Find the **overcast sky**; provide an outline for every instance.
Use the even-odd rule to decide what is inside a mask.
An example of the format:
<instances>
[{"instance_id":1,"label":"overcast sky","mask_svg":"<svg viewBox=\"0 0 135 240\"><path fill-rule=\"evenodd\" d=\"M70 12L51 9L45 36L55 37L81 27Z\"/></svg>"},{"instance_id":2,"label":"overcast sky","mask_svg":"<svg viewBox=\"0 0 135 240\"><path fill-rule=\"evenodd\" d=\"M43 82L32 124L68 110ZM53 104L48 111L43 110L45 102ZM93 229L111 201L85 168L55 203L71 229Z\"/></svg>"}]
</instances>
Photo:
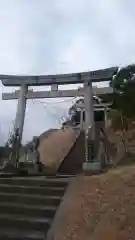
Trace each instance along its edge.
<instances>
[{"instance_id":1,"label":"overcast sky","mask_svg":"<svg viewBox=\"0 0 135 240\"><path fill-rule=\"evenodd\" d=\"M134 62L135 58L135 33L134 29L135 21L135 4L134 0L79 0L18 0L0 0L0 74L6 73L19 74L39 74L58 73L84 71L112 66L116 65L120 66ZM32 136L37 134L51 127L56 127L60 124L56 120L60 120L60 115L65 116L71 101L57 104L51 104L52 107L50 111L49 106L41 104L43 103L29 101L26 117L23 141L29 140ZM0 108L1 112L0 117L0 144L8 137L9 129L15 117L16 105L16 101L0 101ZM14 90L5 88L1 86L1 92Z\"/></svg>"}]
</instances>

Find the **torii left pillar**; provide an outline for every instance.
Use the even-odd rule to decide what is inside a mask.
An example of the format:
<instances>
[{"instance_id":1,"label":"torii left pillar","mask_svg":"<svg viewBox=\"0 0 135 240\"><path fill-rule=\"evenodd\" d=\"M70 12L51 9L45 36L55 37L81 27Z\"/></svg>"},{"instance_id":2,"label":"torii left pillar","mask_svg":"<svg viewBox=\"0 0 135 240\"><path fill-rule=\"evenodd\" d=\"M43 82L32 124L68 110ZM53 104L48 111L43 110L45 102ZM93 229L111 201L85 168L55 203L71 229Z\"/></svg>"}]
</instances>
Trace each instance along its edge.
<instances>
[{"instance_id":1,"label":"torii left pillar","mask_svg":"<svg viewBox=\"0 0 135 240\"><path fill-rule=\"evenodd\" d=\"M23 129L24 125L25 113L26 109L26 105L28 90L28 85L27 85L24 84L20 86L20 90L19 95L20 93L17 106L17 110L15 122L14 131L15 133L18 130L19 135L19 139L20 143L19 143L20 145L22 141Z\"/></svg>"}]
</instances>

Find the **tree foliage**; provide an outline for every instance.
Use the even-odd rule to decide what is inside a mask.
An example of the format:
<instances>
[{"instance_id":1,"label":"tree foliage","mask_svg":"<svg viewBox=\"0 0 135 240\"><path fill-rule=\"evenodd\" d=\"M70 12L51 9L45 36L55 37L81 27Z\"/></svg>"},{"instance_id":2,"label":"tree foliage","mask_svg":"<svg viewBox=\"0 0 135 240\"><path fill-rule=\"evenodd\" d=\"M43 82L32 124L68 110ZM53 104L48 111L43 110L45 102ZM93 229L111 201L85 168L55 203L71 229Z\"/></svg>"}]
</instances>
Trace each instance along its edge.
<instances>
[{"instance_id":1,"label":"tree foliage","mask_svg":"<svg viewBox=\"0 0 135 240\"><path fill-rule=\"evenodd\" d=\"M131 123L135 118L135 64L132 64L120 69L116 75L112 80L110 84L112 86L114 91L112 97L113 103L112 107L116 110L113 112L112 121L112 127L116 130L120 130L121 132L121 138L123 142L125 150L125 154L126 153L128 152L127 143L126 133Z\"/></svg>"},{"instance_id":2,"label":"tree foliage","mask_svg":"<svg viewBox=\"0 0 135 240\"><path fill-rule=\"evenodd\" d=\"M114 91L112 98L113 98L113 108L118 110L122 116L126 117L127 118L135 118L135 64L133 64L119 70L118 72L111 82L110 85L113 87Z\"/></svg>"},{"instance_id":3,"label":"tree foliage","mask_svg":"<svg viewBox=\"0 0 135 240\"><path fill-rule=\"evenodd\" d=\"M128 129L128 119L125 117L121 115L119 111L115 110L112 109L109 113L108 116L109 119L111 119L112 126L115 131L119 130L122 131L127 131Z\"/></svg>"}]
</instances>

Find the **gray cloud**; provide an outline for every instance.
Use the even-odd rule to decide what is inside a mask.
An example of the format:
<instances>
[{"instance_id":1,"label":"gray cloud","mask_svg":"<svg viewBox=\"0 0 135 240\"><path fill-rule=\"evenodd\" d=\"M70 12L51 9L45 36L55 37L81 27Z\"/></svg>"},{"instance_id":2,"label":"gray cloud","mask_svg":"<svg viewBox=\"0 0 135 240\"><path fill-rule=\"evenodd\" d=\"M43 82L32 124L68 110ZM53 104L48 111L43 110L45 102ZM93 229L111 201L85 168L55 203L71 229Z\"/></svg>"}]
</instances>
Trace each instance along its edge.
<instances>
[{"instance_id":1,"label":"gray cloud","mask_svg":"<svg viewBox=\"0 0 135 240\"><path fill-rule=\"evenodd\" d=\"M0 0L0 73L35 74L42 74L68 72L83 71L115 65L122 65L130 63L135 60L135 45L134 40L135 36L134 29L135 17L134 12L135 6L135 2L131 0L128 1L124 0L115 1L117 0L99 0L98 3L93 0L73 0L52 0L48 1L40 0L34 0L30 1L26 0ZM24 141L28 140L33 135L38 134L44 130L53 126L60 126L55 120L62 115L66 115L68 107L71 102L66 102L63 104L52 105L52 108L45 108L43 104L33 103L29 100L28 105L28 112L26 115L24 131ZM13 119L15 118L16 102L12 101L0 101L0 107L1 115L0 120L1 142L7 138L8 132ZM1 87L1 91L12 91L13 89Z\"/></svg>"}]
</instances>

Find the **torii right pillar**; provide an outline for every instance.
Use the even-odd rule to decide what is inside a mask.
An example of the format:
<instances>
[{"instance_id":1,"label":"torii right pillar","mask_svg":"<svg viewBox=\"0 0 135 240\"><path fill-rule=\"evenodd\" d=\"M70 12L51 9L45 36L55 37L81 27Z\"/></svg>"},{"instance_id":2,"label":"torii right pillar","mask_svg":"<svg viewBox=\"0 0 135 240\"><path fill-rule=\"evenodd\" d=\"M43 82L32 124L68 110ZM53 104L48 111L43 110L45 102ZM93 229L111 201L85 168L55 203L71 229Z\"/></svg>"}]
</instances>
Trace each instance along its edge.
<instances>
[{"instance_id":1,"label":"torii right pillar","mask_svg":"<svg viewBox=\"0 0 135 240\"><path fill-rule=\"evenodd\" d=\"M85 114L85 161L83 164L83 172L87 174L90 174L99 172L101 169L101 165L98 158L97 154L95 150L96 142L95 130L94 113L93 99L92 82L90 81L85 83L84 84L84 96Z\"/></svg>"}]
</instances>

